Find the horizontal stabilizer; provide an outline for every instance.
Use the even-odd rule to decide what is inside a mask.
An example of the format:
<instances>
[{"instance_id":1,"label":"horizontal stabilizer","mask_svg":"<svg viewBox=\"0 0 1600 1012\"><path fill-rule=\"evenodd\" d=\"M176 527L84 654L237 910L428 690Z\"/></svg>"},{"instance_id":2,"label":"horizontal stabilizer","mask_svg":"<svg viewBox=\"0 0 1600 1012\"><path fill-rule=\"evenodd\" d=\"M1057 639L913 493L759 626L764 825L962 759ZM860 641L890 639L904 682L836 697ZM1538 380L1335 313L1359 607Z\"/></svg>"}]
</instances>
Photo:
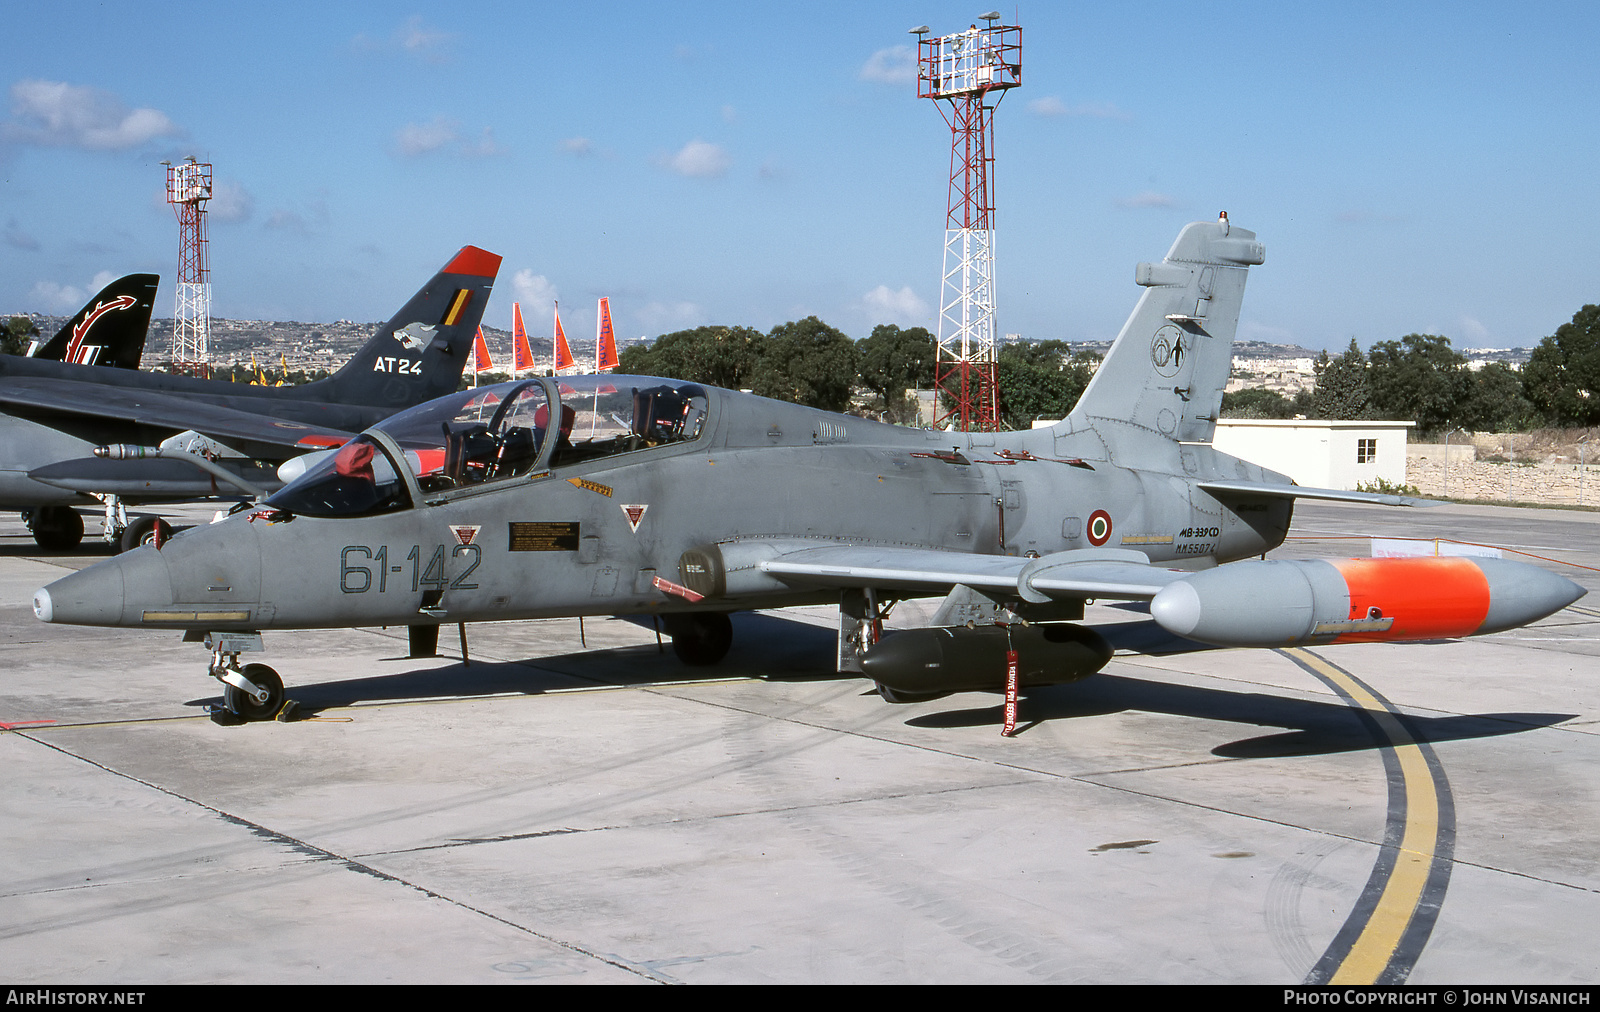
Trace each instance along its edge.
<instances>
[{"instance_id":1,"label":"horizontal stabilizer","mask_svg":"<svg viewBox=\"0 0 1600 1012\"><path fill-rule=\"evenodd\" d=\"M1299 498L1395 506L1422 507L1443 505L1445 501L1385 493L1374 493L1240 480L1220 480L1199 483L1198 487L1219 498L1269 497L1295 499Z\"/></svg>"}]
</instances>

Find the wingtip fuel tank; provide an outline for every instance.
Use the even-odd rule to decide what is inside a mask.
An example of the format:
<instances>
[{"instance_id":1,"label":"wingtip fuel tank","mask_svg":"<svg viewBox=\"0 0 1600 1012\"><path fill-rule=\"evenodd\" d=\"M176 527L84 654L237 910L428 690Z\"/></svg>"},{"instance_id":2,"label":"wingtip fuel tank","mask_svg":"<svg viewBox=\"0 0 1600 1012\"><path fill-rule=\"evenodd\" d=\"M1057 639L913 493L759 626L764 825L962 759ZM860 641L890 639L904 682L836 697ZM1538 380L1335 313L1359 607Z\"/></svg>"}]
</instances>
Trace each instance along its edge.
<instances>
[{"instance_id":1,"label":"wingtip fuel tank","mask_svg":"<svg viewBox=\"0 0 1600 1012\"><path fill-rule=\"evenodd\" d=\"M1168 584L1150 602L1151 615L1164 629L1183 637L1220 646L1265 647L1342 642L1421 640L1484 634L1530 624L1580 599L1587 591L1571 581L1526 563L1490 558L1422 558L1238 562Z\"/></svg>"}]
</instances>

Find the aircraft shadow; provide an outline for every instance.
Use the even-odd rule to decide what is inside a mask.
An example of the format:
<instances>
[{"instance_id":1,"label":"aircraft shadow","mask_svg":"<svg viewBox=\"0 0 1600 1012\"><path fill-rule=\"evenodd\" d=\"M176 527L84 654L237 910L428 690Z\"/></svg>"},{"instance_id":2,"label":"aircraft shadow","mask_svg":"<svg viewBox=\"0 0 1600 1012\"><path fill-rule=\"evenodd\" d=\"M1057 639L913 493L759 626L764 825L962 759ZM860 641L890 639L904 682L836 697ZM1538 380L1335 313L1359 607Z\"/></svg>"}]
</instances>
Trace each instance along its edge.
<instances>
[{"instance_id":1,"label":"aircraft shadow","mask_svg":"<svg viewBox=\"0 0 1600 1012\"><path fill-rule=\"evenodd\" d=\"M417 670L296 685L289 676L286 695L297 703L301 716L311 716L322 710L368 702L389 702L446 697L466 698L504 694L539 695L550 691L583 687L614 687L665 682L714 681L731 677L756 677L774 681L807 681L845 678L832 669L835 631L769 614L743 613L734 615L734 645L724 663L698 668L682 664L672 652L670 638L663 637L663 649L652 644L619 648L597 648L509 661L471 658L469 665L447 654L437 657L438 666ZM214 709L222 706L221 695L191 699L184 705ZM648 615L633 623L651 629ZM441 647L453 646L448 636L441 638Z\"/></svg>"},{"instance_id":2,"label":"aircraft shadow","mask_svg":"<svg viewBox=\"0 0 1600 1012\"><path fill-rule=\"evenodd\" d=\"M536 695L558 690L747 677L783 682L835 680L854 677L833 671L836 631L771 613L747 612L734 614L734 646L723 664L695 668L678 662L665 636L662 650L651 644L619 648L581 650L509 661L478 659L467 665L443 655L437 667L300 685L290 684L287 692L304 716L360 703L515 694ZM1286 730L1226 743L1210 750L1221 758L1274 758L1368 750L1382 746L1360 714L1345 704L1228 690L1177 685L1130 676L1101 673L1077 683L1028 690L1020 702L1021 725L1105 715L1133 710ZM1574 718L1572 714L1501 713L1406 719L1416 740L1430 742L1490 737L1550 726ZM1172 654L1213 648L1176 637L1149 621L1097 627L1113 646L1146 654ZM1004 708L998 703L913 716L906 725L933 728L1000 726ZM220 695L189 700L186 706L219 708ZM644 628L653 628L648 616L626 619Z\"/></svg>"},{"instance_id":3,"label":"aircraft shadow","mask_svg":"<svg viewBox=\"0 0 1600 1012\"><path fill-rule=\"evenodd\" d=\"M1019 704L1019 725L1105 715L1132 710L1183 717L1289 729L1283 732L1236 740L1213 748L1210 753L1222 758L1258 759L1331 754L1375 749L1388 744L1374 733L1360 713L1345 704L1211 688L1176 685L1129 676L1101 673L1077 683L1030 690ZM1403 718L1415 740L1429 743L1500 736L1551 726L1575 718L1574 714L1526 713L1493 713L1432 717L1407 716ZM909 725L929 727L998 726L1003 720L1002 704L925 715L906 721Z\"/></svg>"}]
</instances>

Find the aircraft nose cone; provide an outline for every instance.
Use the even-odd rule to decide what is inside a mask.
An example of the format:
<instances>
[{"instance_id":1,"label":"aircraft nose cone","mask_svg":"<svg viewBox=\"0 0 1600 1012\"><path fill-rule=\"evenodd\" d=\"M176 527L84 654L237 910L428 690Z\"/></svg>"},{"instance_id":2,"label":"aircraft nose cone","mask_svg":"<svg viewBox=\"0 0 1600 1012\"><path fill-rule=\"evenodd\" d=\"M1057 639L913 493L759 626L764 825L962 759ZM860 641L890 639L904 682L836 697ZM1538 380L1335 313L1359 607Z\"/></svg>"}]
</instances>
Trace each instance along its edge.
<instances>
[{"instance_id":1,"label":"aircraft nose cone","mask_svg":"<svg viewBox=\"0 0 1600 1012\"><path fill-rule=\"evenodd\" d=\"M1484 572L1490 588L1491 603L1479 633L1489 633L1517 627L1539 620L1564 608L1586 595L1587 590L1571 580L1532 565L1515 561L1485 558L1474 560Z\"/></svg>"},{"instance_id":2,"label":"aircraft nose cone","mask_svg":"<svg viewBox=\"0 0 1600 1012\"><path fill-rule=\"evenodd\" d=\"M1188 636L1199 626L1202 618L1201 599L1193 587L1186 582L1178 581L1160 590L1150 602L1150 615L1164 628L1180 636Z\"/></svg>"},{"instance_id":3,"label":"aircraft nose cone","mask_svg":"<svg viewBox=\"0 0 1600 1012\"><path fill-rule=\"evenodd\" d=\"M44 622L53 622L53 602L49 591L43 587L35 592L33 599L33 607L37 619Z\"/></svg>"},{"instance_id":4,"label":"aircraft nose cone","mask_svg":"<svg viewBox=\"0 0 1600 1012\"><path fill-rule=\"evenodd\" d=\"M53 582L35 593L33 603L36 617L42 621L60 624L110 626L139 625L144 608L170 604L172 595L166 562L161 553L153 548L142 548L97 564Z\"/></svg>"}]
</instances>

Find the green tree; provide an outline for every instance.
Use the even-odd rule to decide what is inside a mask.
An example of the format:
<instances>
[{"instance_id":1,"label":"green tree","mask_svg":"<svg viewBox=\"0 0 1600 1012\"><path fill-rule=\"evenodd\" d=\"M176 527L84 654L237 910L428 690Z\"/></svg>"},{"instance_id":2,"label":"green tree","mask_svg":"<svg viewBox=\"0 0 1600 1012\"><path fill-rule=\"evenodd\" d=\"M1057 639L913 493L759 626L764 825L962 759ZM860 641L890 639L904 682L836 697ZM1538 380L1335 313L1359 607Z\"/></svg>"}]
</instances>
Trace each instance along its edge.
<instances>
[{"instance_id":1,"label":"green tree","mask_svg":"<svg viewBox=\"0 0 1600 1012\"><path fill-rule=\"evenodd\" d=\"M1243 419L1293 419L1297 413L1293 401L1276 391L1261 386L1223 393L1221 412L1223 417Z\"/></svg>"},{"instance_id":2,"label":"green tree","mask_svg":"<svg viewBox=\"0 0 1600 1012\"><path fill-rule=\"evenodd\" d=\"M906 391L913 388L924 389L933 386L936 350L936 339L926 328L914 327L903 330L895 325L877 325L868 337L857 343L860 382L881 398L890 421L905 422L915 417L916 407L914 399L907 397Z\"/></svg>"},{"instance_id":3,"label":"green tree","mask_svg":"<svg viewBox=\"0 0 1600 1012\"><path fill-rule=\"evenodd\" d=\"M812 316L775 326L764 339L751 381L751 388L757 394L838 412L848 407L858 371L856 343L842 332Z\"/></svg>"},{"instance_id":4,"label":"green tree","mask_svg":"<svg viewBox=\"0 0 1600 1012\"><path fill-rule=\"evenodd\" d=\"M1554 335L1544 338L1532 353L1529 361L1522 371L1524 397L1553 423L1592 425L1600 421L1600 305L1584 305L1569 322L1558 327Z\"/></svg>"},{"instance_id":5,"label":"green tree","mask_svg":"<svg viewBox=\"0 0 1600 1012\"><path fill-rule=\"evenodd\" d=\"M705 326L662 335L649 345L633 345L623 350L619 357L619 368L626 373L661 376L735 389L748 388L764 338L758 331L746 327Z\"/></svg>"},{"instance_id":6,"label":"green tree","mask_svg":"<svg viewBox=\"0 0 1600 1012\"><path fill-rule=\"evenodd\" d=\"M1538 426L1538 411L1523 395L1523 377L1503 362L1492 362L1471 373L1471 384L1468 398L1459 405L1452 420L1455 425L1481 431L1523 431Z\"/></svg>"},{"instance_id":7,"label":"green tree","mask_svg":"<svg viewBox=\"0 0 1600 1012\"><path fill-rule=\"evenodd\" d=\"M1100 357L1091 352L1070 353L1070 346L1061 341L1011 343L1002 348L997 365L1001 424L1008 429L1028 429L1036 418L1062 418L1074 408L1094 373Z\"/></svg>"},{"instance_id":8,"label":"green tree","mask_svg":"<svg viewBox=\"0 0 1600 1012\"><path fill-rule=\"evenodd\" d=\"M25 352L32 338L39 336L39 331L31 319L25 316L12 316L0 331L0 353L15 355L19 355Z\"/></svg>"},{"instance_id":9,"label":"green tree","mask_svg":"<svg viewBox=\"0 0 1600 1012\"><path fill-rule=\"evenodd\" d=\"M1320 352L1313 365L1315 376L1315 388L1312 393L1308 417L1317 419L1348 420L1368 417L1370 394L1368 383L1368 362L1353 337L1348 349L1339 356L1330 358L1325 350Z\"/></svg>"},{"instance_id":10,"label":"green tree","mask_svg":"<svg viewBox=\"0 0 1600 1012\"><path fill-rule=\"evenodd\" d=\"M1397 341L1385 341L1374 344L1368 355L1369 412L1383 418L1415 421L1419 430L1427 432L1439 430L1456 418L1471 396L1473 381L1464 356L1452 349L1449 338L1437 335L1409 334Z\"/></svg>"}]
</instances>

